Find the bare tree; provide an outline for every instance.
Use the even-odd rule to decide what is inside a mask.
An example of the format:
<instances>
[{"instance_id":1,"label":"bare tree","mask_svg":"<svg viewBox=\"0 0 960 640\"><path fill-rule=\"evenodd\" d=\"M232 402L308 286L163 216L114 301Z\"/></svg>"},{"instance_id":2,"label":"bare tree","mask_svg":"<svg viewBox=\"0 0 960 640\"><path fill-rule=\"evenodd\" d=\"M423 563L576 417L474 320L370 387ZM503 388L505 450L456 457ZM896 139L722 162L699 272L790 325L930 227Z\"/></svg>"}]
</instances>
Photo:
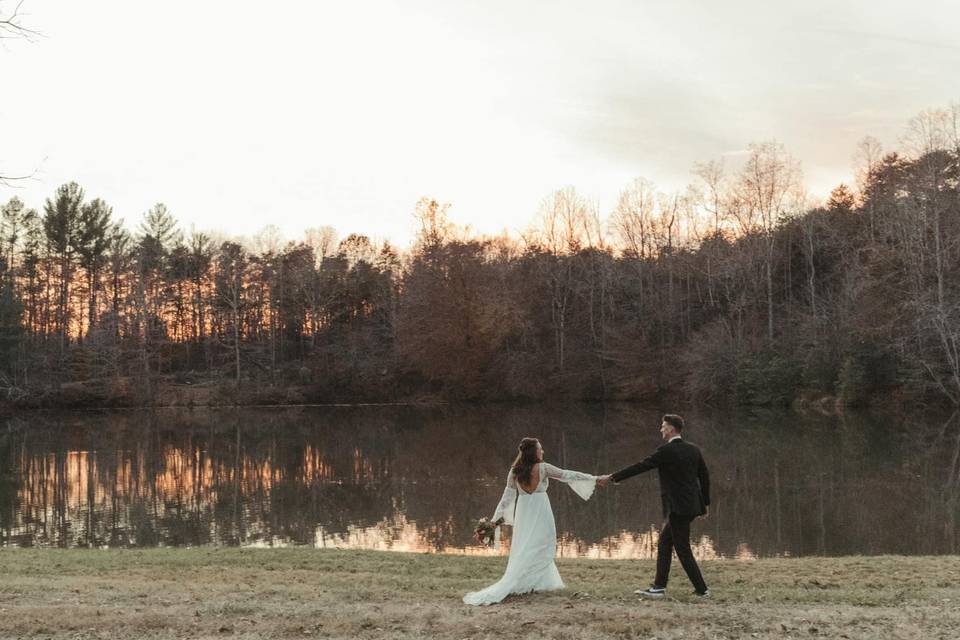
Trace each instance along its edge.
<instances>
[{"instance_id":1,"label":"bare tree","mask_svg":"<svg viewBox=\"0 0 960 640\"><path fill-rule=\"evenodd\" d=\"M279 253L283 245L283 235L279 227L273 224L268 224L255 234L252 240L252 247L255 252L260 254Z\"/></svg>"},{"instance_id":2,"label":"bare tree","mask_svg":"<svg viewBox=\"0 0 960 640\"><path fill-rule=\"evenodd\" d=\"M610 223L621 250L642 260L652 257L654 248L653 236L654 218L657 207L657 195L655 185L647 179L640 177L631 182L620 194L617 206L610 218Z\"/></svg>"},{"instance_id":3,"label":"bare tree","mask_svg":"<svg viewBox=\"0 0 960 640\"><path fill-rule=\"evenodd\" d=\"M876 203L871 199L865 198L871 174L881 161L883 157L883 151L881 143L875 138L870 135L861 140L853 157L854 163L854 172L858 197L865 205L865 212L868 220L871 240L876 241L877 232L876 211Z\"/></svg>"},{"instance_id":4,"label":"bare tree","mask_svg":"<svg viewBox=\"0 0 960 640\"><path fill-rule=\"evenodd\" d=\"M924 176L924 189L922 206L932 225L932 234L937 290L937 306L939 314L943 312L945 283L944 250L941 228L944 210L950 203L943 200L943 188L950 162L945 162L937 156L950 148L950 134L951 112L945 109L930 109L922 112L910 121L906 142L914 154Z\"/></svg>"},{"instance_id":5,"label":"bare tree","mask_svg":"<svg viewBox=\"0 0 960 640\"><path fill-rule=\"evenodd\" d=\"M759 233L763 239L766 288L768 338L772 340L774 336L773 267L776 257L775 230L784 219L799 212L803 200L802 179L799 163L789 155L781 144L772 141L750 145L748 158L740 173L735 187L739 206L732 210L743 233Z\"/></svg>"},{"instance_id":6,"label":"bare tree","mask_svg":"<svg viewBox=\"0 0 960 640\"><path fill-rule=\"evenodd\" d=\"M729 196L730 190L729 179L722 160L712 160L705 163L696 163L693 173L699 180L702 186L701 206L713 221L713 233L717 234L721 232L727 216L725 209L725 201Z\"/></svg>"},{"instance_id":7,"label":"bare tree","mask_svg":"<svg viewBox=\"0 0 960 640\"><path fill-rule=\"evenodd\" d=\"M919 297L915 300L920 312L920 317L934 329L948 373L950 389L934 374L934 379L955 404L960 404L960 307L950 289L949 265L955 262L958 252L956 217L960 210L960 108L957 104L947 108L925 110L910 121L904 142L914 157L917 180L908 203L910 214L905 219L905 224L914 224L913 234L924 254L931 256L935 294L932 303L925 299L922 288L918 288ZM918 277L922 280L927 276L924 262L918 262Z\"/></svg>"},{"instance_id":8,"label":"bare tree","mask_svg":"<svg viewBox=\"0 0 960 640\"><path fill-rule=\"evenodd\" d=\"M731 221L730 202L734 199L729 176L726 171L722 160L713 160L706 163L695 164L693 173L698 180L689 187L691 197L696 204L696 209L712 222L712 228L709 236L718 241L726 236L726 231ZM715 309L718 304L716 259L713 242L706 254L706 265L707 295L709 306ZM702 244L705 235L699 235L698 240Z\"/></svg>"},{"instance_id":9,"label":"bare tree","mask_svg":"<svg viewBox=\"0 0 960 640\"><path fill-rule=\"evenodd\" d=\"M554 332L556 361L559 369L563 370L565 366L567 322L575 284L574 270L576 265L574 257L582 249L592 247L594 242L601 237L597 208L580 196L572 186L554 192L542 201L539 213L539 226L529 234L527 241L545 254L550 288L551 318Z\"/></svg>"},{"instance_id":10,"label":"bare tree","mask_svg":"<svg viewBox=\"0 0 960 640\"><path fill-rule=\"evenodd\" d=\"M417 239L417 245L427 251L438 248L451 237L453 230L448 218L450 203L441 203L436 200L427 197L423 197L416 203L413 215L420 227Z\"/></svg>"},{"instance_id":11,"label":"bare tree","mask_svg":"<svg viewBox=\"0 0 960 640\"><path fill-rule=\"evenodd\" d=\"M246 304L245 295L246 285L245 280L248 267L248 257L245 250L237 243L225 242L220 248L215 281L215 288L218 302L229 310L232 329L235 366L235 384L239 386L241 379L241 316Z\"/></svg>"},{"instance_id":12,"label":"bare tree","mask_svg":"<svg viewBox=\"0 0 960 640\"><path fill-rule=\"evenodd\" d=\"M316 263L318 266L322 264L323 259L333 254L335 251L337 243L337 235L335 229L329 226L323 226L318 228L309 228L305 230L305 243L313 249Z\"/></svg>"},{"instance_id":13,"label":"bare tree","mask_svg":"<svg viewBox=\"0 0 960 640\"><path fill-rule=\"evenodd\" d=\"M329 294L321 284L322 280L321 275L326 259L334 255L337 245L337 235L335 229L329 226L324 226L317 228L309 228L305 230L305 244L313 250L315 271L308 276L308 281L305 293L309 310L310 345L315 348L320 329L324 306L328 302Z\"/></svg>"}]
</instances>

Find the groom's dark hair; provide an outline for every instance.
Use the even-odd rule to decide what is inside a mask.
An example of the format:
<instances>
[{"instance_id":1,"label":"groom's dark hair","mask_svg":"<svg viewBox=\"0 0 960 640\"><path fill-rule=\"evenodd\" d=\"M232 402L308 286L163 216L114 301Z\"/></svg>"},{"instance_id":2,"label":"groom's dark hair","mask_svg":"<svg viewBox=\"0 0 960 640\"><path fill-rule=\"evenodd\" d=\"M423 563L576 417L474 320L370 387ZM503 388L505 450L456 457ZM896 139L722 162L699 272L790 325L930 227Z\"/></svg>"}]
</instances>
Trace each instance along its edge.
<instances>
[{"instance_id":1,"label":"groom's dark hair","mask_svg":"<svg viewBox=\"0 0 960 640\"><path fill-rule=\"evenodd\" d=\"M672 414L665 414L661 420L669 424L675 428L678 432L682 432L685 425L684 419L680 415Z\"/></svg>"}]
</instances>

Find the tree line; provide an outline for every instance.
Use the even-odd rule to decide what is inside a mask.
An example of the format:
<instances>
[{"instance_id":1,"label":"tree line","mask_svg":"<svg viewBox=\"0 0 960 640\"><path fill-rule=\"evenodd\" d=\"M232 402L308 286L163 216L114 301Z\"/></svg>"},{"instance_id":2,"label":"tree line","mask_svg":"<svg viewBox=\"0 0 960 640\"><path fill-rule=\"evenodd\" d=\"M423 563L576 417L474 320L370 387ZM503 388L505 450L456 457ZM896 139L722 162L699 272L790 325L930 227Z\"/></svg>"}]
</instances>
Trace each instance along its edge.
<instances>
[{"instance_id":1,"label":"tree line","mask_svg":"<svg viewBox=\"0 0 960 640\"><path fill-rule=\"evenodd\" d=\"M425 197L416 206L417 240L407 252L353 233L339 241L331 227L309 229L300 241L283 243L270 228L249 242L181 232L171 211L157 203L132 232L102 199L90 199L77 183L63 184L37 211L13 196L0 210L0 387L8 400L37 404L60 401L130 404L149 403L168 385L214 388L227 401L336 401L438 399L645 399L669 395L709 404L778 404L832 397L852 406L880 400L960 405L960 105L925 111L911 121L901 150L885 152L870 138L859 145L856 184L838 186L824 205L810 207L799 164L776 142L753 144L738 163L715 161L695 165L691 186L667 194L641 178L625 186L614 209L606 214L571 186L545 197L533 223L522 236L476 237L449 222L448 206Z\"/></svg>"}]
</instances>

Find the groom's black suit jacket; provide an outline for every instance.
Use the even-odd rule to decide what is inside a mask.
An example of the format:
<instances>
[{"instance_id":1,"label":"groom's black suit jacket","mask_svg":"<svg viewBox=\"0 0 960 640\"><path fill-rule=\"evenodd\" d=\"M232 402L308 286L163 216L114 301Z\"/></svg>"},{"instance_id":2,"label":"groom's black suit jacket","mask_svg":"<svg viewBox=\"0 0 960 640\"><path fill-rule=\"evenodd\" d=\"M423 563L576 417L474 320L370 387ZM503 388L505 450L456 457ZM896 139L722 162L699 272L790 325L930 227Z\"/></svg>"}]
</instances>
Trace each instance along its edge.
<instances>
[{"instance_id":1,"label":"groom's black suit jacket","mask_svg":"<svg viewBox=\"0 0 960 640\"><path fill-rule=\"evenodd\" d=\"M657 469L660 479L664 516L671 514L690 516L698 516L705 513L705 507L710 504L710 485L709 474L701 453L697 447L680 439L676 439L659 447L654 453L638 463L625 468L611 475L611 480L618 482L652 469Z\"/></svg>"}]
</instances>

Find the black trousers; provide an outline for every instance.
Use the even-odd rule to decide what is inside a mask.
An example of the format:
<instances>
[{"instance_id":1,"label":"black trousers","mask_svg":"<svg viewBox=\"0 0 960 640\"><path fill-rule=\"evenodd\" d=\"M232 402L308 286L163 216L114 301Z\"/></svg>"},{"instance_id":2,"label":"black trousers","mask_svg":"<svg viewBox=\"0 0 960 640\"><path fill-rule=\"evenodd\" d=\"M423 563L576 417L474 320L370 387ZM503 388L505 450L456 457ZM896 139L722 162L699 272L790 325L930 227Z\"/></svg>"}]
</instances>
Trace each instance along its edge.
<instances>
[{"instance_id":1,"label":"black trousers","mask_svg":"<svg viewBox=\"0 0 960 640\"><path fill-rule=\"evenodd\" d=\"M701 594L706 591L707 587L692 552L690 544L690 525L695 516L679 515L670 513L661 530L659 538L656 576L654 586L666 588L668 580L672 558L672 552L676 551L677 556L696 591Z\"/></svg>"}]
</instances>

